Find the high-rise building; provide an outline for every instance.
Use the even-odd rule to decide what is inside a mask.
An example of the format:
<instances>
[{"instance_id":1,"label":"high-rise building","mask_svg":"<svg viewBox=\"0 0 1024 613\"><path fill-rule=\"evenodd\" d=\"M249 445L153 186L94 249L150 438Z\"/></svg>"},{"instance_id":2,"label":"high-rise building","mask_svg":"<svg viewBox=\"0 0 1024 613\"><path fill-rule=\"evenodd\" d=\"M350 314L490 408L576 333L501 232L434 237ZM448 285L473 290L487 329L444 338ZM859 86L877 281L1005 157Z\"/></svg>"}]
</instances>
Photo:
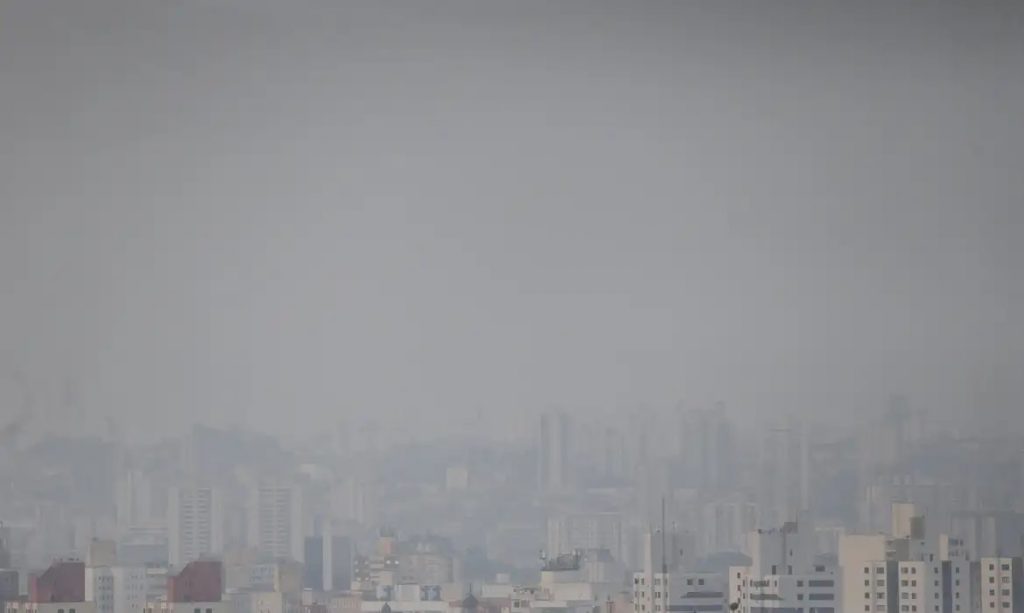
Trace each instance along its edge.
<instances>
[{"instance_id":1,"label":"high-rise building","mask_svg":"<svg viewBox=\"0 0 1024 613\"><path fill-rule=\"evenodd\" d=\"M307 537L304 541L304 588L323 592L342 591L351 589L353 570L353 546L350 537L336 536L326 533L319 536Z\"/></svg>"},{"instance_id":2,"label":"high-rise building","mask_svg":"<svg viewBox=\"0 0 1024 613\"><path fill-rule=\"evenodd\" d=\"M621 515L617 513L568 513L550 517L547 522L547 552L549 556L556 556L560 554L570 554L577 551L603 549L609 551L615 559L622 560L624 556L624 546Z\"/></svg>"},{"instance_id":3,"label":"high-rise building","mask_svg":"<svg viewBox=\"0 0 1024 613\"><path fill-rule=\"evenodd\" d=\"M117 529L123 534L135 526L147 523L152 517L152 491L150 479L140 471L132 470L121 476L115 486L115 506Z\"/></svg>"},{"instance_id":4,"label":"high-rise building","mask_svg":"<svg viewBox=\"0 0 1024 613\"><path fill-rule=\"evenodd\" d=\"M666 574L659 572L650 577L643 573L635 573L633 580L633 613L724 613L727 607L728 583L727 577L721 574L684 572L680 571Z\"/></svg>"},{"instance_id":5,"label":"high-rise building","mask_svg":"<svg viewBox=\"0 0 1024 613\"><path fill-rule=\"evenodd\" d=\"M221 497L216 489L208 487L185 486L171 488L168 494L167 526L168 534L168 556L171 566L180 566L192 561L211 556L218 555L223 551L224 541L224 516Z\"/></svg>"},{"instance_id":6,"label":"high-rise building","mask_svg":"<svg viewBox=\"0 0 1024 613\"><path fill-rule=\"evenodd\" d=\"M790 418L781 423L768 423L763 426L759 462L760 473L758 477L760 526L780 525L795 520L798 514L809 509L810 497L809 430L805 422L795 418Z\"/></svg>"},{"instance_id":7,"label":"high-rise building","mask_svg":"<svg viewBox=\"0 0 1024 613\"><path fill-rule=\"evenodd\" d=\"M736 475L736 444L734 428L728 419L723 403L717 403L712 410L691 410L680 414L680 428L679 451L682 467L683 486L700 489L723 489L732 487L735 483Z\"/></svg>"},{"instance_id":8,"label":"high-rise building","mask_svg":"<svg viewBox=\"0 0 1024 613\"><path fill-rule=\"evenodd\" d=\"M1012 557L1024 555L1024 513L1009 512L964 512L952 514L950 535L962 540L972 559L984 557Z\"/></svg>"},{"instance_id":9,"label":"high-rise building","mask_svg":"<svg viewBox=\"0 0 1024 613\"><path fill-rule=\"evenodd\" d=\"M924 516L916 515L913 505L893 505L892 535L841 535L839 543L839 561L843 582L842 610L869 613L982 613L976 604L979 565L969 561L959 540L940 534L929 534L925 528Z\"/></svg>"},{"instance_id":10,"label":"high-rise building","mask_svg":"<svg viewBox=\"0 0 1024 613\"><path fill-rule=\"evenodd\" d=\"M734 567L729 570L730 602L737 602L740 613L792 612L804 609L810 613L834 613L839 608L841 593L836 568L817 562L815 549L816 535L808 521L787 522L781 529L758 530L748 535L747 553L752 561L748 567Z\"/></svg>"},{"instance_id":11,"label":"high-rise building","mask_svg":"<svg viewBox=\"0 0 1024 613\"><path fill-rule=\"evenodd\" d=\"M249 546L254 547L267 556L302 561L304 557L304 520L301 490L296 487L271 484L263 484L253 488L250 494L248 512L248 538Z\"/></svg>"},{"instance_id":12,"label":"high-rise building","mask_svg":"<svg viewBox=\"0 0 1024 613\"><path fill-rule=\"evenodd\" d=\"M570 483L569 452L569 418L563 413L553 413L541 415L538 466L538 481L541 492L554 493L563 491L569 487Z\"/></svg>"}]
</instances>

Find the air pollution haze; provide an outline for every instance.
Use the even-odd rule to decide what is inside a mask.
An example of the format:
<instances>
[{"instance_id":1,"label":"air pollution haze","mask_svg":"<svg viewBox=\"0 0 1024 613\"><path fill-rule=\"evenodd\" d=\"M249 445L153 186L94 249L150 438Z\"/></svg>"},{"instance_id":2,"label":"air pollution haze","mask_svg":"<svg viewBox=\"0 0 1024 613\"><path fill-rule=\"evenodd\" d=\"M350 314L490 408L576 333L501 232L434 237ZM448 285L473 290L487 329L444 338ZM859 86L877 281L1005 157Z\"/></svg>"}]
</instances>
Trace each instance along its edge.
<instances>
[{"instance_id":1,"label":"air pollution haze","mask_svg":"<svg viewBox=\"0 0 1024 613\"><path fill-rule=\"evenodd\" d=\"M653 408L706 407L721 399L741 421L794 414L842 424L883 408L890 393L904 394L939 418L985 429L1020 428L1024 393L1024 40L1019 2L470 2L392 3L217 0L7 0L0 5L0 372L6 421L27 412L36 431L104 433L111 422L145 440L186 431L194 422L305 437L341 422L380 422L428 438L477 427L491 436L532 437L538 414L555 409L585 419Z\"/></svg>"},{"instance_id":2,"label":"air pollution haze","mask_svg":"<svg viewBox=\"0 0 1024 613\"><path fill-rule=\"evenodd\" d=\"M1024 1L714 1L0 0L0 613L1024 613Z\"/></svg>"}]
</instances>

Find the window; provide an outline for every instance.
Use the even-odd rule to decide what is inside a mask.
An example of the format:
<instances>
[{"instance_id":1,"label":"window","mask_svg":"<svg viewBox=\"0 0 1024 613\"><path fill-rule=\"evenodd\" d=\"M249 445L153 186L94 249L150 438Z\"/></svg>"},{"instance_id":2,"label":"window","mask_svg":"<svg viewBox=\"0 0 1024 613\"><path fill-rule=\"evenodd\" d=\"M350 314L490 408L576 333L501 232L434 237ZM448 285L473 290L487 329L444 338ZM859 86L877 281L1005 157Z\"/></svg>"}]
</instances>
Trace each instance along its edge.
<instances>
[{"instance_id":1,"label":"window","mask_svg":"<svg viewBox=\"0 0 1024 613\"><path fill-rule=\"evenodd\" d=\"M870 580L865 580L864 583L865 587L869 587L870 585Z\"/></svg>"},{"instance_id":2,"label":"window","mask_svg":"<svg viewBox=\"0 0 1024 613\"><path fill-rule=\"evenodd\" d=\"M704 579L698 579L698 585L700 586L704 585L705 582Z\"/></svg>"},{"instance_id":3,"label":"window","mask_svg":"<svg viewBox=\"0 0 1024 613\"><path fill-rule=\"evenodd\" d=\"M691 577L689 580L688 578L686 583L688 586L692 586L693 584L693 580Z\"/></svg>"},{"instance_id":4,"label":"window","mask_svg":"<svg viewBox=\"0 0 1024 613\"><path fill-rule=\"evenodd\" d=\"M797 587L803 587L803 581L801 580L797 580L796 583ZM867 586L867 581L866 584Z\"/></svg>"},{"instance_id":5,"label":"window","mask_svg":"<svg viewBox=\"0 0 1024 613\"><path fill-rule=\"evenodd\" d=\"M870 593L865 593L864 596L865 599L870 599Z\"/></svg>"},{"instance_id":6,"label":"window","mask_svg":"<svg viewBox=\"0 0 1024 613\"><path fill-rule=\"evenodd\" d=\"M884 586L885 585L885 581L881 579L879 579L876 581L876 585L880 587Z\"/></svg>"},{"instance_id":7,"label":"window","mask_svg":"<svg viewBox=\"0 0 1024 613\"><path fill-rule=\"evenodd\" d=\"M1010 569L1010 565L1008 564L1002 564L1001 566L1001 570L1005 571L1009 571Z\"/></svg>"},{"instance_id":8,"label":"window","mask_svg":"<svg viewBox=\"0 0 1024 613\"><path fill-rule=\"evenodd\" d=\"M864 610L866 611L870 611L870 605L864 605Z\"/></svg>"},{"instance_id":9,"label":"window","mask_svg":"<svg viewBox=\"0 0 1024 613\"><path fill-rule=\"evenodd\" d=\"M864 574L868 574L870 571L869 567L864 567Z\"/></svg>"},{"instance_id":10,"label":"window","mask_svg":"<svg viewBox=\"0 0 1024 613\"><path fill-rule=\"evenodd\" d=\"M905 587L909 584L908 580L905 580L905 579L901 581L901 586Z\"/></svg>"}]
</instances>

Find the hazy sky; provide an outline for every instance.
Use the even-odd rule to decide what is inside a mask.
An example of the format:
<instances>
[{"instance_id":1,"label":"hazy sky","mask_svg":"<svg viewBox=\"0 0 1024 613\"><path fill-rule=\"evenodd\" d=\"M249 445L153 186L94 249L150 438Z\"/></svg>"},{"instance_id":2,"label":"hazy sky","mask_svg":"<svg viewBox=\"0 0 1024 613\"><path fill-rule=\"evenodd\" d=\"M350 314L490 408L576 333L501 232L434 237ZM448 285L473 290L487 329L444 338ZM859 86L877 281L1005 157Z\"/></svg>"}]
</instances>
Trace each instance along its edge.
<instances>
[{"instance_id":1,"label":"hazy sky","mask_svg":"<svg viewBox=\"0 0 1024 613\"><path fill-rule=\"evenodd\" d=\"M99 422L104 414L175 429L195 419L308 431L334 424L340 414L391 416L410 410L414 427L435 428L477 412L503 426L550 406L595 410L723 399L741 416L763 411L817 412L828 417L879 407L893 390L941 413L976 410L1005 415L1024 414L1024 8L1022 2L570 2L278 2L243 0L2 0L0 8L0 372L6 416L18 411L17 372L36 393L36 415Z\"/></svg>"}]
</instances>

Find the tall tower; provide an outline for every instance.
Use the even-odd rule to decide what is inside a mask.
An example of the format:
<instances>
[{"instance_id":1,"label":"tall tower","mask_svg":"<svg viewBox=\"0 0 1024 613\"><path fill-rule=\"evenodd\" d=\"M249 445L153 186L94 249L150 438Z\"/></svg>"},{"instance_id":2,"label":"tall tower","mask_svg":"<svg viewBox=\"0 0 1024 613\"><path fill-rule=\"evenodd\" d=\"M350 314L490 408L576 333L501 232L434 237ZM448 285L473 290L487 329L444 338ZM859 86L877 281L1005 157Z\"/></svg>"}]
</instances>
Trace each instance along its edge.
<instances>
[{"instance_id":1,"label":"tall tower","mask_svg":"<svg viewBox=\"0 0 1024 613\"><path fill-rule=\"evenodd\" d=\"M300 561L304 560L304 532L302 494L299 488L285 485L265 484L254 487L250 494L248 514L248 545L273 558L284 558Z\"/></svg>"},{"instance_id":2,"label":"tall tower","mask_svg":"<svg viewBox=\"0 0 1024 613\"><path fill-rule=\"evenodd\" d=\"M538 467L538 484L541 491L547 493L555 493L563 491L569 486L569 464L568 459L569 431L569 419L563 412L545 414L541 416Z\"/></svg>"},{"instance_id":3,"label":"tall tower","mask_svg":"<svg viewBox=\"0 0 1024 613\"><path fill-rule=\"evenodd\" d=\"M186 486L171 488L168 494L168 549L169 561L172 566L178 566L208 556L221 554L224 544L224 515L221 498L217 490L207 487Z\"/></svg>"}]
</instances>

